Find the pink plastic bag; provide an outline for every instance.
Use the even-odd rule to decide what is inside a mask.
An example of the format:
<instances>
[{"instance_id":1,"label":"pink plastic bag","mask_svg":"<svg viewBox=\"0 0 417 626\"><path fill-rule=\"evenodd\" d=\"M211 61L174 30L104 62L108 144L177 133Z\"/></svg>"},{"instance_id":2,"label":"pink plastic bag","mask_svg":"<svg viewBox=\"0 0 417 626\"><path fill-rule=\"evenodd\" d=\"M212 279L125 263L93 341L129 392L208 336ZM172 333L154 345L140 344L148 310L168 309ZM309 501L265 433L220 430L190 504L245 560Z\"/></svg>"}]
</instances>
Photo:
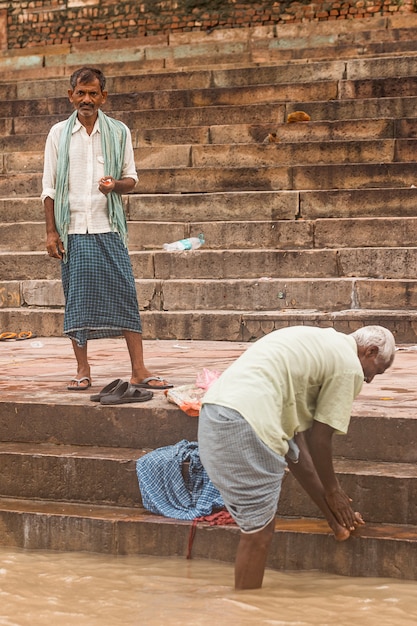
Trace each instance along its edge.
<instances>
[{"instance_id":1,"label":"pink plastic bag","mask_svg":"<svg viewBox=\"0 0 417 626\"><path fill-rule=\"evenodd\" d=\"M207 390L215 380L217 380L220 375L220 372L216 371L209 370L205 368L203 368L202 372L198 373L196 379L196 386L201 388Z\"/></svg>"}]
</instances>

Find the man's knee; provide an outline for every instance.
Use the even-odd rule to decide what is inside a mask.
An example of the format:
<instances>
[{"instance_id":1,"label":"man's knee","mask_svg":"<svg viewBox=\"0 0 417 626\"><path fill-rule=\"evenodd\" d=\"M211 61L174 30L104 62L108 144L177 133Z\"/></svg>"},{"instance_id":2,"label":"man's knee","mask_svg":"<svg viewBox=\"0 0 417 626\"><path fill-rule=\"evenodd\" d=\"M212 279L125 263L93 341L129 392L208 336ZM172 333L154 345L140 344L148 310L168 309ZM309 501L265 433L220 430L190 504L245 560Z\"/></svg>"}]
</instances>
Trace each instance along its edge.
<instances>
[{"instance_id":1,"label":"man's knee","mask_svg":"<svg viewBox=\"0 0 417 626\"><path fill-rule=\"evenodd\" d=\"M268 548L271 542L274 533L275 525L275 518L263 528L261 530L249 533L241 532L241 541L252 547L260 550L264 550Z\"/></svg>"}]
</instances>

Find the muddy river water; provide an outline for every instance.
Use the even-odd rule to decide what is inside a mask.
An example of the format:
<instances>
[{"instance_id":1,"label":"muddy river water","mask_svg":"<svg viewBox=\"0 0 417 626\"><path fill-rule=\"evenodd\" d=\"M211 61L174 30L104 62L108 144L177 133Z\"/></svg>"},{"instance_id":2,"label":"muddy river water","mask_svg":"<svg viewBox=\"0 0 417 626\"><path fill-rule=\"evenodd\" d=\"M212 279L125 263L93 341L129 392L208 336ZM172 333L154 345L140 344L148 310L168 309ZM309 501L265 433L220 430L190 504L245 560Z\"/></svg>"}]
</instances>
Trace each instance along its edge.
<instances>
[{"instance_id":1,"label":"muddy river water","mask_svg":"<svg viewBox=\"0 0 417 626\"><path fill-rule=\"evenodd\" d=\"M417 582L388 579L349 578L310 572L279 572L267 570L262 590L235 592L232 587L233 565L210 561L135 556L115 557L82 553L33 552L0 548L0 626L186 626L244 626L248 625L299 626L410 626L417 624Z\"/></svg>"}]
</instances>

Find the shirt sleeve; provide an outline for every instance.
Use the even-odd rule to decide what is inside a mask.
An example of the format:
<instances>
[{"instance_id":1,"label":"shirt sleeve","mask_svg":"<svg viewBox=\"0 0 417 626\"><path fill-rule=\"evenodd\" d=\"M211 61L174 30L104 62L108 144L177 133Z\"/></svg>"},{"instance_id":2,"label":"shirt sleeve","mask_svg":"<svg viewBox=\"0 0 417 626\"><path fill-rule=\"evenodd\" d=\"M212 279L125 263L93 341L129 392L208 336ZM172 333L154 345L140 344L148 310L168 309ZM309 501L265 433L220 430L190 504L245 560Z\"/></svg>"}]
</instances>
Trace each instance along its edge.
<instances>
[{"instance_id":1,"label":"shirt sleeve","mask_svg":"<svg viewBox=\"0 0 417 626\"><path fill-rule=\"evenodd\" d=\"M327 379L322 386L317 401L314 419L330 426L338 432L342 434L346 434L349 426L352 410L353 401L360 392L363 384L363 374L362 376L356 372L344 372L333 376Z\"/></svg>"},{"instance_id":2,"label":"shirt sleeve","mask_svg":"<svg viewBox=\"0 0 417 626\"><path fill-rule=\"evenodd\" d=\"M57 124L51 128L46 141L44 155L44 165L42 183L42 188L41 199L44 203L46 196L55 199L56 185L56 180L57 160L59 140L61 131Z\"/></svg>"}]
</instances>

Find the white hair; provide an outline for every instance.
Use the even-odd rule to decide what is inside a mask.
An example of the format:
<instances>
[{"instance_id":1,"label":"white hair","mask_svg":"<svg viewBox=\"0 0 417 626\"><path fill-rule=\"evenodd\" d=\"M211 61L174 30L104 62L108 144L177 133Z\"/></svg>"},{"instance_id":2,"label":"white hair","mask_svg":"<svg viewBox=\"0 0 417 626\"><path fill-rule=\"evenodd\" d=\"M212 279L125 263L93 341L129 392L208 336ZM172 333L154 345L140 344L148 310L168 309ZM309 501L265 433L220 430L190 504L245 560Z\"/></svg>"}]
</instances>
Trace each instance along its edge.
<instances>
[{"instance_id":1,"label":"white hair","mask_svg":"<svg viewBox=\"0 0 417 626\"><path fill-rule=\"evenodd\" d=\"M393 335L389 330L384 327L376 325L371 325L362 327L351 333L358 345L364 347L376 346L378 349L378 355L377 360L385 365L391 365L394 359L395 351L395 340Z\"/></svg>"}]
</instances>

